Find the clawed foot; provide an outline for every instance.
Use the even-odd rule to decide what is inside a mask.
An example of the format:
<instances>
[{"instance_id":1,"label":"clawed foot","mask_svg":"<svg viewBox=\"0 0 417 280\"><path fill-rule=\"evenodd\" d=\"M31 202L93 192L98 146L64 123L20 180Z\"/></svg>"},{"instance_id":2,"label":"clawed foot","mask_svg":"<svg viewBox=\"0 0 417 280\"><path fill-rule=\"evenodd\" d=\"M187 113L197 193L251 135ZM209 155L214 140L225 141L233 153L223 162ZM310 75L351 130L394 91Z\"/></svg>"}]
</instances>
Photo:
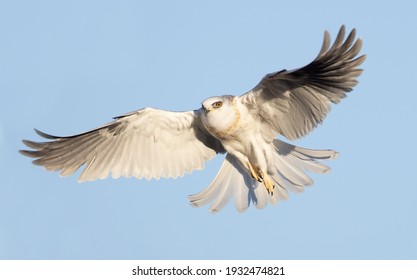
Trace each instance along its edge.
<instances>
[{"instance_id":1,"label":"clawed foot","mask_svg":"<svg viewBox=\"0 0 417 280\"><path fill-rule=\"evenodd\" d=\"M252 177L253 178L257 181L262 183L263 182L267 190L269 195L273 196L273 191L275 187L275 184L273 180L266 174L262 171L263 170L258 169L257 173L250 162L248 162L248 166Z\"/></svg>"},{"instance_id":2,"label":"clawed foot","mask_svg":"<svg viewBox=\"0 0 417 280\"><path fill-rule=\"evenodd\" d=\"M252 177L253 178L257 181L259 182L263 182L263 178L261 173L260 172L259 173L260 169L257 173L250 162L248 162L248 166Z\"/></svg>"},{"instance_id":3,"label":"clawed foot","mask_svg":"<svg viewBox=\"0 0 417 280\"><path fill-rule=\"evenodd\" d=\"M261 177L265 186L267 190L269 195L273 196L273 191L275 187L275 184L273 180L266 174L264 174L260 169L259 171L260 177Z\"/></svg>"}]
</instances>

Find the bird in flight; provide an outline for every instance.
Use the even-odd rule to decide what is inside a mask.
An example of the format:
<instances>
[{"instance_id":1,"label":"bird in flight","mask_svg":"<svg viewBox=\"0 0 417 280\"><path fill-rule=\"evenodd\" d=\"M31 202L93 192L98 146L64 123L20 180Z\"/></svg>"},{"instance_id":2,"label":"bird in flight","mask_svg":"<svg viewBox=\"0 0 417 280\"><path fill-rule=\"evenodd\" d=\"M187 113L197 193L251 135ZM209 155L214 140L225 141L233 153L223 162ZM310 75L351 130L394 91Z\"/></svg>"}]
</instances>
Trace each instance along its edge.
<instances>
[{"instance_id":1,"label":"bird in flight","mask_svg":"<svg viewBox=\"0 0 417 280\"><path fill-rule=\"evenodd\" d=\"M218 154L227 154L217 175L206 189L189 197L191 205L198 207L211 203L209 211L218 213L233 197L238 211L243 211L253 203L258 209L288 198L288 191L300 192L307 186L312 185L314 181L304 172L327 173L330 169L320 161L334 159L338 153L332 150L314 150L295 146L275 138L280 135L290 140L294 140L306 135L325 119L332 103L338 104L357 83L356 79L363 71L357 67L365 60L365 55L358 56L362 45L361 39L355 39L356 33L354 28L345 39L345 28L343 25L331 47L329 32L325 32L322 47L316 58L306 66L293 70L283 70L268 74L251 90L240 96L227 95L211 97L203 101L201 108L191 111L177 112L146 108L116 117L109 123L84 133L71 136L53 136L34 129L39 135L49 140L45 142L22 141L33 150L20 150L23 155L35 158L33 162L52 171L59 171L62 176L71 175L84 165L79 178L80 182L106 178L110 174L114 179L121 176L151 179L174 178L204 167L205 162Z\"/></svg>"}]
</instances>

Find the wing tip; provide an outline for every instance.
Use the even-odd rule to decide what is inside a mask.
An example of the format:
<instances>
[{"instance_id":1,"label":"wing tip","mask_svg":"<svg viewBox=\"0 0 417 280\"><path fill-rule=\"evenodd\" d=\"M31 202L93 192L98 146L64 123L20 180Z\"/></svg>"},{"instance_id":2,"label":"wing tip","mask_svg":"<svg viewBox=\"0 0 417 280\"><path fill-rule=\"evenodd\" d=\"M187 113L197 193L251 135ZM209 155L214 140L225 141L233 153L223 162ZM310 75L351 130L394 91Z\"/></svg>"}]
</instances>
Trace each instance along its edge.
<instances>
[{"instance_id":1,"label":"wing tip","mask_svg":"<svg viewBox=\"0 0 417 280\"><path fill-rule=\"evenodd\" d=\"M24 150L20 150L18 151L21 155L33 158L34 158L38 157L34 154L36 151Z\"/></svg>"},{"instance_id":2,"label":"wing tip","mask_svg":"<svg viewBox=\"0 0 417 280\"><path fill-rule=\"evenodd\" d=\"M43 132L35 128L34 127L34 131L37 132L35 133L42 137L48 139L56 139L61 137L54 136Z\"/></svg>"},{"instance_id":3,"label":"wing tip","mask_svg":"<svg viewBox=\"0 0 417 280\"><path fill-rule=\"evenodd\" d=\"M333 151L333 153L329 158L330 160L337 159L340 157L340 153L336 151Z\"/></svg>"}]
</instances>

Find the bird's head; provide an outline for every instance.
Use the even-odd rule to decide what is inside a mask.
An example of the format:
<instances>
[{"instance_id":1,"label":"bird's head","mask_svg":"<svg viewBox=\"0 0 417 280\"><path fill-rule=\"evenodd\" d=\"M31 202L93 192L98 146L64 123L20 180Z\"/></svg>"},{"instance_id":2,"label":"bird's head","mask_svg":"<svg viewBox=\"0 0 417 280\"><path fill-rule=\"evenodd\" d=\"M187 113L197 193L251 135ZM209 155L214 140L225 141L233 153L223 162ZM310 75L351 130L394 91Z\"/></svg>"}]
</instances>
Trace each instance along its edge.
<instances>
[{"instance_id":1,"label":"bird's head","mask_svg":"<svg viewBox=\"0 0 417 280\"><path fill-rule=\"evenodd\" d=\"M211 97L207 99L202 102L202 107L204 111L205 114L209 114L210 112L217 111L222 111L230 106L233 98L233 96L225 95L226 96L221 96Z\"/></svg>"},{"instance_id":2,"label":"bird's head","mask_svg":"<svg viewBox=\"0 0 417 280\"><path fill-rule=\"evenodd\" d=\"M226 95L224 96L212 97L207 99L202 102L202 119L203 123L209 132L216 137L223 137L222 131L228 131L228 128L232 127L236 121L236 113L234 101L235 96Z\"/></svg>"}]
</instances>

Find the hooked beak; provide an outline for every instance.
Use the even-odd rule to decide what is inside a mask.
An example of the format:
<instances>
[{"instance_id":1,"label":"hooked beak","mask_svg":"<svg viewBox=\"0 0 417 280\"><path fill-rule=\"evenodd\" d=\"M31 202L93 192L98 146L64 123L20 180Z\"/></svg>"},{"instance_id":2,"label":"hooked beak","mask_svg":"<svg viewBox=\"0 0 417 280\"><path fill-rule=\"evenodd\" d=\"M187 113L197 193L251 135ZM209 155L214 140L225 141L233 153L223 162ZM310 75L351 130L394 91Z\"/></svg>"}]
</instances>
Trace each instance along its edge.
<instances>
[{"instance_id":1,"label":"hooked beak","mask_svg":"<svg viewBox=\"0 0 417 280\"><path fill-rule=\"evenodd\" d=\"M208 108L203 105L202 106L202 107L205 113L207 114L212 110Z\"/></svg>"}]
</instances>

